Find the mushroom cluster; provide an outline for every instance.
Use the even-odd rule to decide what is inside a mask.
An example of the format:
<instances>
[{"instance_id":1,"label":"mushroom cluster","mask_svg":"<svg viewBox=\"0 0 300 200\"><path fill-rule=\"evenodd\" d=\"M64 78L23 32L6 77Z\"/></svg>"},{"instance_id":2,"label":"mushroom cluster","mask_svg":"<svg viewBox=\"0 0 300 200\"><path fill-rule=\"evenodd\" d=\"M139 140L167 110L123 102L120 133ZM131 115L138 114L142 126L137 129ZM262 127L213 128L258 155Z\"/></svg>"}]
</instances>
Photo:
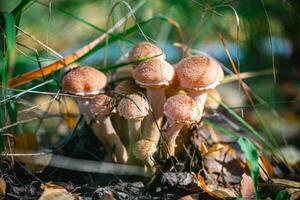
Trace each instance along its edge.
<instances>
[{"instance_id":1,"label":"mushroom cluster","mask_svg":"<svg viewBox=\"0 0 300 200\"><path fill-rule=\"evenodd\" d=\"M74 95L81 112L85 119L92 129L94 133L104 146L112 162L136 164L143 163L150 167L154 167L155 163L154 154L159 150L162 152L156 156L162 155L165 159L175 155L176 139L184 127L188 128L192 125L198 123L201 119L205 108L212 109L217 109L220 98L215 88L223 78L223 70L217 61L209 57L200 55L196 55L185 57L176 64L172 65L165 60L166 56L161 48L149 42L141 42L132 49L128 55L128 60L131 64L132 75L129 79L119 82L112 93L105 93L107 79L106 75L92 67L84 66L73 68L63 76L62 83L62 88L64 92ZM212 98L208 97L208 93L214 94ZM167 91L171 89L172 94Z\"/></svg>"}]
</instances>

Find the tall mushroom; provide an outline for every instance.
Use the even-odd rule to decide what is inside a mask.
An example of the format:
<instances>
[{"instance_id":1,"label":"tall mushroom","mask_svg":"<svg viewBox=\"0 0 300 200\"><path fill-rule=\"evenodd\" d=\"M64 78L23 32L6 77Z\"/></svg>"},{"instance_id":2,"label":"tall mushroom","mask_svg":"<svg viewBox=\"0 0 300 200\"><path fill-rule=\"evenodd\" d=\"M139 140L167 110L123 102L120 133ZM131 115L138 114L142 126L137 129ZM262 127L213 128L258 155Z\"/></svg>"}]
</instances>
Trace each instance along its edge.
<instances>
[{"instance_id":1,"label":"tall mushroom","mask_svg":"<svg viewBox=\"0 0 300 200\"><path fill-rule=\"evenodd\" d=\"M175 70L179 81L180 86L186 90L188 95L194 98L198 105L201 112L203 111L206 99L207 99L207 90L215 88L220 82L224 76L223 71L221 67L218 62L209 57L200 55L196 55L194 56L190 56L183 59L178 63L177 62Z\"/></svg>"},{"instance_id":2,"label":"tall mushroom","mask_svg":"<svg viewBox=\"0 0 300 200\"><path fill-rule=\"evenodd\" d=\"M168 157L168 153L170 156L174 156L175 152L176 143L176 139L184 125L189 125L195 123L200 120L202 114L199 109L196 102L190 97L186 95L179 94L168 98L164 106L164 113L167 118L169 126L165 132L163 136L163 138L166 143L167 147L167 151L164 152L166 157Z\"/></svg>"},{"instance_id":3,"label":"tall mushroom","mask_svg":"<svg viewBox=\"0 0 300 200\"><path fill-rule=\"evenodd\" d=\"M116 132L109 117L112 112L114 108L112 102L112 98L103 94L101 94L96 96L93 100L90 101L90 109L91 113L96 117L93 123L91 123L91 128L98 138L103 144L105 148L112 157L115 162L126 163L128 159L127 151L125 147L120 138Z\"/></svg>"},{"instance_id":4,"label":"tall mushroom","mask_svg":"<svg viewBox=\"0 0 300 200\"><path fill-rule=\"evenodd\" d=\"M160 59L164 60L165 59L165 55L161 48L160 48L154 44L149 42L142 42L138 44L129 52L129 54L128 58L129 62L140 61L149 58Z\"/></svg>"},{"instance_id":5,"label":"tall mushroom","mask_svg":"<svg viewBox=\"0 0 300 200\"><path fill-rule=\"evenodd\" d=\"M130 94L132 95L128 95L119 102L117 109L118 109L118 113L126 119L128 120L129 141L130 145L129 146L130 155L131 154L133 145L137 140L141 138L141 123L144 118L144 117L148 115L149 106L147 101L141 96L137 94Z\"/></svg>"},{"instance_id":6,"label":"tall mushroom","mask_svg":"<svg viewBox=\"0 0 300 200\"><path fill-rule=\"evenodd\" d=\"M80 110L88 124L92 123L91 125L94 133L99 139L104 138L106 134L110 134L110 130L112 129L109 118L105 119L100 123L96 123L91 120L94 119L95 115L90 109L91 97L103 92L107 80L106 75L92 67L85 66L81 67L74 68L65 74L62 80L62 88L64 92L80 96L76 100ZM122 163L127 161L127 153L126 151L117 161ZM106 141L102 141L105 147L111 146ZM109 152L111 152L110 148L105 149ZM121 149L123 148L118 146L116 149ZM116 142L121 145L122 143Z\"/></svg>"},{"instance_id":7,"label":"tall mushroom","mask_svg":"<svg viewBox=\"0 0 300 200\"><path fill-rule=\"evenodd\" d=\"M156 120L156 122L155 121L152 115L149 115L146 119L142 138L144 139L151 140L155 144L157 144L160 138L160 134L159 130L156 126L157 123L159 127L161 126L163 117L163 105L166 100L165 93L165 87L169 86L172 82L174 78L175 74L173 66L167 62L163 60L157 59L152 59L138 64L134 70L133 76L134 76L136 82L142 87L146 88L147 97L152 110Z\"/></svg>"}]
</instances>

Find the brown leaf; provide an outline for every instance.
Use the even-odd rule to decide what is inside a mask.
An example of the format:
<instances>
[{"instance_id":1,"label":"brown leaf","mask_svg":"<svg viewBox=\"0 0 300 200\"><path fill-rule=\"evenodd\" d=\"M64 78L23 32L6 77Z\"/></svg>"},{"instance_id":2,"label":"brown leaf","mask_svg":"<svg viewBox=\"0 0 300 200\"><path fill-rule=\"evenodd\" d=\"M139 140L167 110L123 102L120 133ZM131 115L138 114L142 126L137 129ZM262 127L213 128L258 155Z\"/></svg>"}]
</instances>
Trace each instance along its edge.
<instances>
[{"instance_id":1,"label":"brown leaf","mask_svg":"<svg viewBox=\"0 0 300 200\"><path fill-rule=\"evenodd\" d=\"M235 150L233 149L228 145L217 144L208 149L208 153L205 155L203 159L205 168L206 168L209 174L215 174L219 175L218 180L219 181L223 183L240 183L241 179L242 179L242 175L245 171L243 163L242 163L237 154Z\"/></svg>"},{"instance_id":2,"label":"brown leaf","mask_svg":"<svg viewBox=\"0 0 300 200\"><path fill-rule=\"evenodd\" d=\"M47 183L43 185L44 190L42 194L39 199L40 200L54 200L52 199L59 200L76 200L76 196L75 196L67 191L67 190L60 186L51 183Z\"/></svg>"},{"instance_id":3,"label":"brown leaf","mask_svg":"<svg viewBox=\"0 0 300 200\"><path fill-rule=\"evenodd\" d=\"M251 177L244 173L242 176L241 187L240 189L242 196L245 200L249 200L254 199L254 185Z\"/></svg>"}]
</instances>

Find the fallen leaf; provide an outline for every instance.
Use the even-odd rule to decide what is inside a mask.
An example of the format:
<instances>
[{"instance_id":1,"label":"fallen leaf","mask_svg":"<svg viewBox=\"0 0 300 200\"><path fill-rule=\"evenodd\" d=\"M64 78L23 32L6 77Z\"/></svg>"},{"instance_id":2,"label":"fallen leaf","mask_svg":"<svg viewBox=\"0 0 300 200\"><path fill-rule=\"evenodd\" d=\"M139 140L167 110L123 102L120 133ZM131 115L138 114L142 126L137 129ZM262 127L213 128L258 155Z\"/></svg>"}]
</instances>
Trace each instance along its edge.
<instances>
[{"instance_id":1,"label":"fallen leaf","mask_svg":"<svg viewBox=\"0 0 300 200\"><path fill-rule=\"evenodd\" d=\"M241 186L240 190L243 198L246 200L250 200L254 199L254 194L255 190L254 189L254 185L251 177L244 173L242 176Z\"/></svg>"},{"instance_id":2,"label":"fallen leaf","mask_svg":"<svg viewBox=\"0 0 300 200\"><path fill-rule=\"evenodd\" d=\"M42 186L44 189L43 193L42 194L39 199L40 200L72 200L76 200L76 196L75 196L67 191L67 190L60 186L51 183L47 183Z\"/></svg>"},{"instance_id":3,"label":"fallen leaf","mask_svg":"<svg viewBox=\"0 0 300 200\"><path fill-rule=\"evenodd\" d=\"M237 191L236 193L233 189L230 188L227 188L219 186L211 185L207 185L207 190L209 193L210 194L215 197L222 199L234 198L238 197Z\"/></svg>"},{"instance_id":4,"label":"fallen leaf","mask_svg":"<svg viewBox=\"0 0 300 200\"><path fill-rule=\"evenodd\" d=\"M284 179L283 179L276 178L272 179L272 184L278 185L283 187L290 188L300 188L300 182L292 181Z\"/></svg>"},{"instance_id":5,"label":"fallen leaf","mask_svg":"<svg viewBox=\"0 0 300 200\"><path fill-rule=\"evenodd\" d=\"M235 150L233 149L228 145L216 144L211 147L203 158L203 163L209 174L217 174L218 180L219 181L225 184L228 183L240 183L240 182L242 178L242 174L245 172L244 165L239 158Z\"/></svg>"}]
</instances>

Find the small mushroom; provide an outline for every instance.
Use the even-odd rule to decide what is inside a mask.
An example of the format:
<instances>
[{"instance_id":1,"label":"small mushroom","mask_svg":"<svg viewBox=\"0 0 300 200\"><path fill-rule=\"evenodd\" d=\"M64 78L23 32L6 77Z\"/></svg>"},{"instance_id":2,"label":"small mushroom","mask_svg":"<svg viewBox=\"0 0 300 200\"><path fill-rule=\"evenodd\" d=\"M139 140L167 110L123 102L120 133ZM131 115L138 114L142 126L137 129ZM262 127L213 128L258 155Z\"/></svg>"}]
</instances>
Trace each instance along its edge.
<instances>
[{"instance_id":1,"label":"small mushroom","mask_svg":"<svg viewBox=\"0 0 300 200\"><path fill-rule=\"evenodd\" d=\"M152 141L144 139L141 139L136 142L133 147L133 154L136 158L145 162L148 166L152 168L155 165L154 160L152 156L156 151L157 150L156 147L157 145L152 142Z\"/></svg>"},{"instance_id":2,"label":"small mushroom","mask_svg":"<svg viewBox=\"0 0 300 200\"><path fill-rule=\"evenodd\" d=\"M110 120L107 116L102 120L98 120L92 121L95 117L95 113L91 111L90 106L91 101L92 103L91 97L101 93L106 85L107 80L106 75L92 67L84 66L86 67L81 67L73 68L68 72L64 76L62 80L62 88L64 92L80 96L76 100L79 108L85 119L87 123L91 125L94 133L102 142L106 148L109 153L113 152L112 148L111 150L112 143L116 143L115 148L119 157L118 162L125 162L127 158L127 153L125 147L123 148L120 142L115 142L117 139L113 141L108 141L102 138L106 138L105 134L113 135L113 128L111 124ZM125 149L125 152L121 153L122 149ZM117 138L115 135L113 137ZM98 122L101 121L101 123Z\"/></svg>"},{"instance_id":3,"label":"small mushroom","mask_svg":"<svg viewBox=\"0 0 300 200\"><path fill-rule=\"evenodd\" d=\"M83 67L78 67L70 69L63 77L62 82L62 90L67 93L79 96L76 100L80 110L88 124L90 123L94 116L91 113L89 109L89 97L96 95L102 92L106 84L107 80L106 75L92 67L85 66Z\"/></svg>"},{"instance_id":4,"label":"small mushroom","mask_svg":"<svg viewBox=\"0 0 300 200\"><path fill-rule=\"evenodd\" d=\"M149 42L142 42L138 44L129 52L129 54L128 58L129 62L140 61L149 58L157 59L161 59L163 60L165 59L165 55L161 48L160 48L154 44Z\"/></svg>"},{"instance_id":5,"label":"small mushroom","mask_svg":"<svg viewBox=\"0 0 300 200\"><path fill-rule=\"evenodd\" d=\"M95 123L91 123L91 127L93 131L98 138L102 142L109 154L110 156L111 154L113 158L115 157L114 161L117 162L122 163L126 163L128 159L128 156L127 151L125 147L120 138L116 132L113 126L109 116L112 113L113 109L112 101L111 97L107 96L108 95L100 94L102 95L97 95L94 99L90 101L90 110L93 115L96 116L94 122Z\"/></svg>"},{"instance_id":6,"label":"small mushroom","mask_svg":"<svg viewBox=\"0 0 300 200\"><path fill-rule=\"evenodd\" d=\"M167 148L167 152L165 152L165 157L172 156L174 156L175 152L176 143L176 139L184 125L190 125L199 121L202 115L202 114L198 108L197 104L194 99L186 95L179 94L168 98L164 106L164 113L167 118L169 126L165 132L163 136L164 141L166 142Z\"/></svg>"},{"instance_id":7,"label":"small mushroom","mask_svg":"<svg viewBox=\"0 0 300 200\"><path fill-rule=\"evenodd\" d=\"M120 82L119 82L115 88L114 91L121 94L126 95L127 95L139 92L140 88L134 81L135 80L124 80Z\"/></svg>"},{"instance_id":8,"label":"small mushroom","mask_svg":"<svg viewBox=\"0 0 300 200\"><path fill-rule=\"evenodd\" d=\"M120 115L124 117L124 118L128 120L129 141L130 145L129 146L129 151L131 152L133 144L139 139L141 138L141 123L144 118L144 117L148 115L149 106L147 101L141 96L137 94L130 94L132 95L128 95L120 101L117 108Z\"/></svg>"},{"instance_id":9,"label":"small mushroom","mask_svg":"<svg viewBox=\"0 0 300 200\"><path fill-rule=\"evenodd\" d=\"M180 86L186 90L188 95L194 98L198 105L201 112L203 111L206 99L207 99L207 90L215 88L220 82L224 78L224 74L222 69L218 62L211 58L206 56L198 55L190 56L183 59L178 63L176 65L176 74L178 78Z\"/></svg>"},{"instance_id":10,"label":"small mushroom","mask_svg":"<svg viewBox=\"0 0 300 200\"><path fill-rule=\"evenodd\" d=\"M117 113L114 113L111 115L111 119L114 126L117 131L117 132L126 146L129 145L128 125L127 121ZM130 79L126 79L118 83L114 89L114 92L117 94L123 95L127 95L139 92L141 88L136 84L134 80Z\"/></svg>"},{"instance_id":11,"label":"small mushroom","mask_svg":"<svg viewBox=\"0 0 300 200\"><path fill-rule=\"evenodd\" d=\"M160 134L159 130L156 125L157 122L159 127L161 126L163 117L163 106L166 99L165 92L165 88L171 84L174 79L175 74L173 66L167 62L163 60L157 59L152 59L138 64L134 70L133 75L136 82L138 84L142 87L146 88L147 97L150 105L153 111L154 116L156 120L156 122L151 114L146 119L146 120L143 132L143 139L148 139L157 144L160 138Z\"/></svg>"}]
</instances>

